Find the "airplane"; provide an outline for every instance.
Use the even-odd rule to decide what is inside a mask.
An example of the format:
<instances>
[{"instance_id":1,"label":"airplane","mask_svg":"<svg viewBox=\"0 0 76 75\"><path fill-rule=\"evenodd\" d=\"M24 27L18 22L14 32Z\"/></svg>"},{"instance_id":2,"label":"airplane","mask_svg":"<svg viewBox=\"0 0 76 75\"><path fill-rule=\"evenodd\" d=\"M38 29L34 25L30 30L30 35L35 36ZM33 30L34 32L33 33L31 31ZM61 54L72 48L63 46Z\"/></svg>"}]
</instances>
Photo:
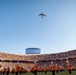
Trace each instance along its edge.
<instances>
[{"instance_id":1,"label":"airplane","mask_svg":"<svg viewBox=\"0 0 76 75\"><path fill-rule=\"evenodd\" d=\"M46 18L46 15L41 12L39 15L40 16L42 17L40 18L44 18L45 15Z\"/></svg>"}]
</instances>

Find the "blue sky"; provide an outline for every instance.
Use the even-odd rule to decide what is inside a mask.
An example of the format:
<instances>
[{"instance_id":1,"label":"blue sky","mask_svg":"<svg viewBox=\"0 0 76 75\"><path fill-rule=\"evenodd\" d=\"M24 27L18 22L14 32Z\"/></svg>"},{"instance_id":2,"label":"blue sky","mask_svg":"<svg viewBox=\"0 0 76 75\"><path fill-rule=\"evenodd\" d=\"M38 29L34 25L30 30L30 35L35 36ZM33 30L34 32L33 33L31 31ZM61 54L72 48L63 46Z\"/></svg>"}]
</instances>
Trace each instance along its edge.
<instances>
[{"instance_id":1,"label":"blue sky","mask_svg":"<svg viewBox=\"0 0 76 75\"><path fill-rule=\"evenodd\" d=\"M51 53L64 52L69 50L76 49L76 0L0 0L0 52L4 52L18 54L24 54L25 52L25 48L32 47L36 47L41 48L41 52L42 54L47 53ZM43 12L47 15L46 16L45 18L41 18L41 17L37 15L42 12Z\"/></svg>"}]
</instances>

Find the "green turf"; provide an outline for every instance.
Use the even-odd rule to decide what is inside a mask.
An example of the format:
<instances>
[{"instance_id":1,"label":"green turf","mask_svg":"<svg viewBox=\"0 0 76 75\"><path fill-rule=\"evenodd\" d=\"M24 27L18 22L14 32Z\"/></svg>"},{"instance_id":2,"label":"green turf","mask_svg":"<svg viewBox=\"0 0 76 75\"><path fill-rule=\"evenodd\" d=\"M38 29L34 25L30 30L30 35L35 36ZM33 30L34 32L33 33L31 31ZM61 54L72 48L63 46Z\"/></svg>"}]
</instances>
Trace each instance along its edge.
<instances>
[{"instance_id":1,"label":"green turf","mask_svg":"<svg viewBox=\"0 0 76 75\"><path fill-rule=\"evenodd\" d=\"M55 75L69 75L68 71L62 71L64 72L55 73ZM37 75L52 75L51 71L50 73L49 71L47 74L40 72L41 73L37 73ZM31 73L23 73L25 74L20 74L23 75L34 75ZM72 75L76 75L76 71L72 71ZM14 74L9 74L12 75L16 75ZM18 75L20 75L19 73Z\"/></svg>"}]
</instances>

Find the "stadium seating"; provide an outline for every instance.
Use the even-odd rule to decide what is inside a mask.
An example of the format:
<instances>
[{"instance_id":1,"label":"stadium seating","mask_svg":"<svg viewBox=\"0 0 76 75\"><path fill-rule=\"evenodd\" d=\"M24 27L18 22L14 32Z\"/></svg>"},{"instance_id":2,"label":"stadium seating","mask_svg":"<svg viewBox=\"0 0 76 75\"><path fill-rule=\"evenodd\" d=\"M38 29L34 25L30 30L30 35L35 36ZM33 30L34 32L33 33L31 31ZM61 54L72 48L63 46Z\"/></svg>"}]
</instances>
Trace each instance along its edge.
<instances>
[{"instance_id":1,"label":"stadium seating","mask_svg":"<svg viewBox=\"0 0 76 75\"><path fill-rule=\"evenodd\" d=\"M76 70L76 50L72 50L70 51L64 52L52 54L47 54L33 55L25 55L27 54L23 55L19 55L15 54L4 53L0 52L0 61L1 59L0 64L0 73L3 69L10 68L10 72L13 72L14 68L15 70L15 65L18 64L19 69L21 65L22 69L22 72L30 72L34 64L35 63L31 63L30 61L30 63L26 62L19 62L18 60L23 60L32 61L36 61L34 60L39 61L41 62L37 62L37 66L41 66L42 67L46 64L47 67L49 67L51 60L52 62L53 60L55 65L56 64L60 65L64 68L66 69L66 64L65 66L66 63L65 62L67 58L71 64L72 68L72 70ZM12 60L16 60L18 61L16 62L12 62ZM4 61L5 60L10 60L10 62ZM50 60L50 61L46 61L49 60Z\"/></svg>"}]
</instances>

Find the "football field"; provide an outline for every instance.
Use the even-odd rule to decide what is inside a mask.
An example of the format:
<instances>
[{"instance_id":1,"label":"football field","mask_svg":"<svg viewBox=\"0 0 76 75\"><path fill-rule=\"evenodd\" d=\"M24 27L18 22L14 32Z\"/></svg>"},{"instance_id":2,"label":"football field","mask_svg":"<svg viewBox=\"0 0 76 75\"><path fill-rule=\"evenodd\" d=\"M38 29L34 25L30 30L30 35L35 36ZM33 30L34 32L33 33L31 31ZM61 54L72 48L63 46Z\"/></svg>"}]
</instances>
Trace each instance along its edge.
<instances>
[{"instance_id":1,"label":"football field","mask_svg":"<svg viewBox=\"0 0 76 75\"><path fill-rule=\"evenodd\" d=\"M64 72L55 73L55 75L69 75L68 71L62 71ZM37 73L37 75L52 75L51 71L50 73L49 71L47 74L40 72L41 73ZM34 75L31 73L23 73L25 74L20 74L23 75ZM76 75L76 71L72 71L72 75ZM14 74L8 74L11 75L16 75ZM20 75L19 73L18 75Z\"/></svg>"}]
</instances>

